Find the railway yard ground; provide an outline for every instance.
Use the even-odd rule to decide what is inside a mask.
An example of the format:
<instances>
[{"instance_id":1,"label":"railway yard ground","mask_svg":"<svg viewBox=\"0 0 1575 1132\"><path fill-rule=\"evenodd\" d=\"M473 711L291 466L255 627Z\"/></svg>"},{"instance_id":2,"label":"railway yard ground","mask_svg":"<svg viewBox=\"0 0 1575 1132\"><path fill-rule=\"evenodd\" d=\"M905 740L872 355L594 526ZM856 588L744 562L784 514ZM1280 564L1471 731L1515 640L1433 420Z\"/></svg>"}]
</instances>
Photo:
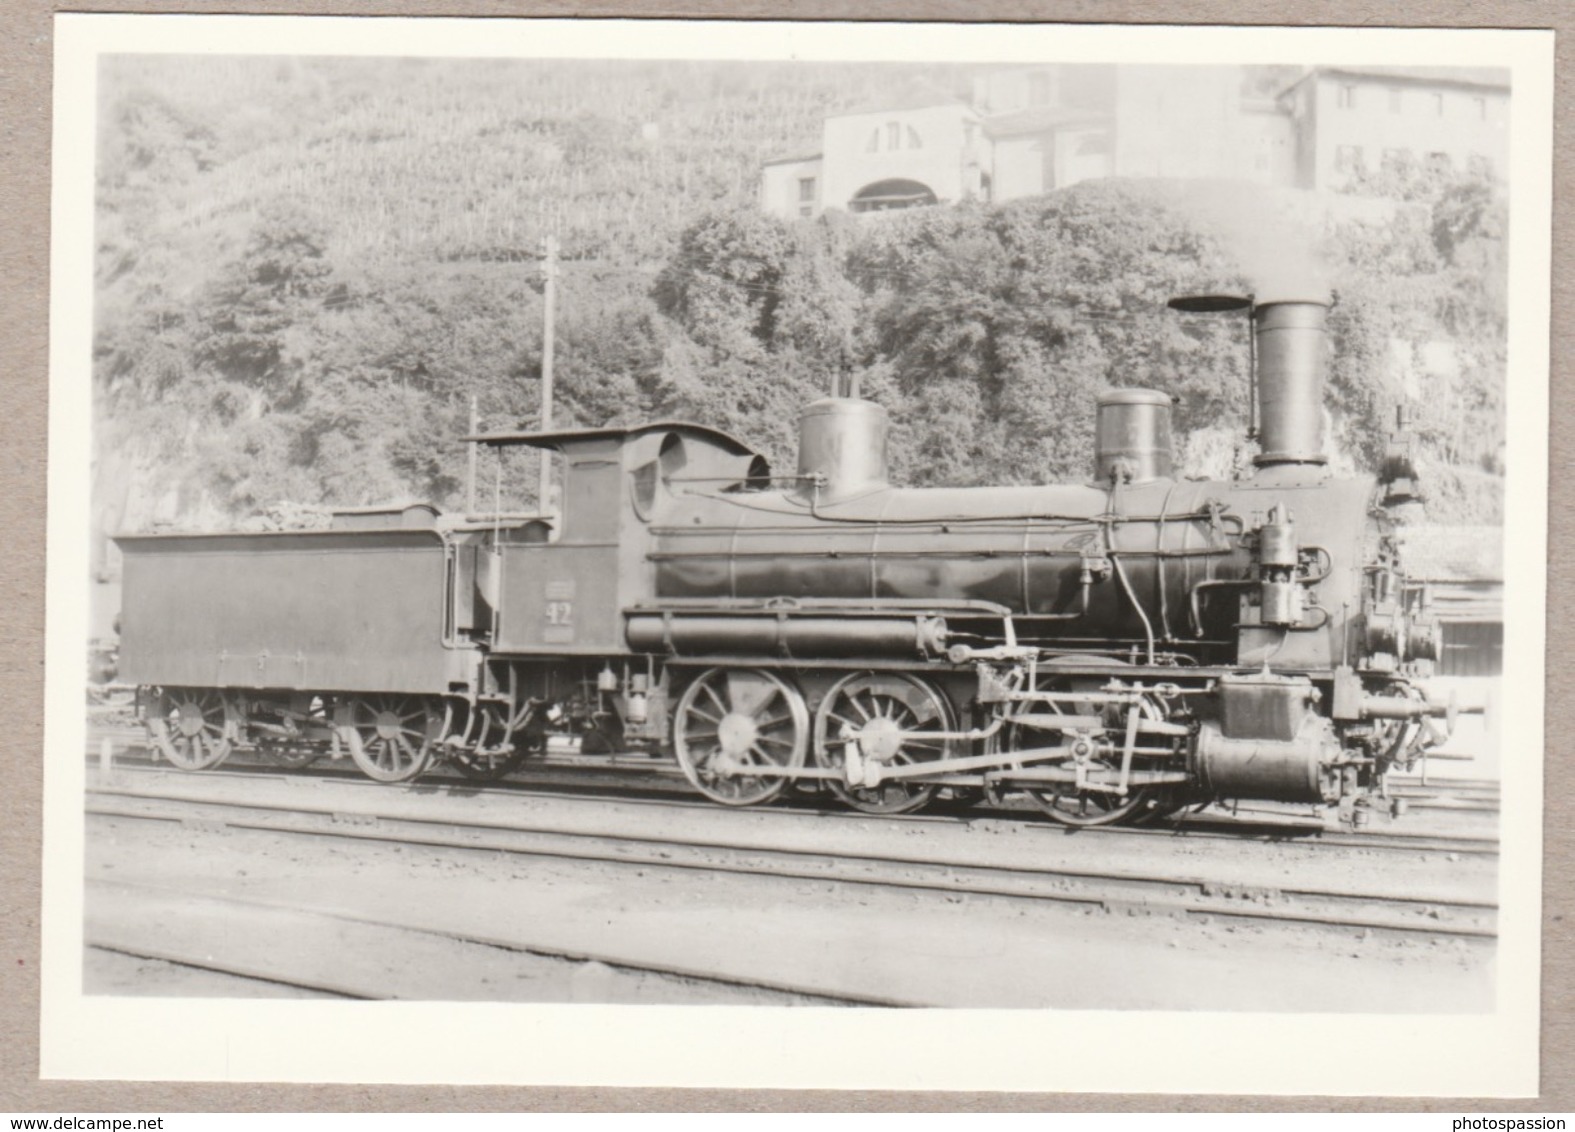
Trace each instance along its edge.
<instances>
[{"instance_id":1,"label":"railway yard ground","mask_svg":"<svg viewBox=\"0 0 1575 1132\"><path fill-rule=\"evenodd\" d=\"M1153 829L1064 830L1033 811L979 807L894 818L851 814L807 797L736 811L693 797L669 760L633 756L615 774L562 751L504 783L483 786L437 771L408 787L378 786L330 761L288 772L238 753L220 769L187 775L150 760L131 731L99 721L90 731L87 808L84 989L88 994L560 1002L1464 1013L1492 1009L1496 947L1498 792L1476 764L1443 764L1396 787L1410 812L1354 832L1315 820L1305 808L1259 805L1233 813L1211 809ZM96 755L106 737L116 752L107 774Z\"/></svg>"}]
</instances>

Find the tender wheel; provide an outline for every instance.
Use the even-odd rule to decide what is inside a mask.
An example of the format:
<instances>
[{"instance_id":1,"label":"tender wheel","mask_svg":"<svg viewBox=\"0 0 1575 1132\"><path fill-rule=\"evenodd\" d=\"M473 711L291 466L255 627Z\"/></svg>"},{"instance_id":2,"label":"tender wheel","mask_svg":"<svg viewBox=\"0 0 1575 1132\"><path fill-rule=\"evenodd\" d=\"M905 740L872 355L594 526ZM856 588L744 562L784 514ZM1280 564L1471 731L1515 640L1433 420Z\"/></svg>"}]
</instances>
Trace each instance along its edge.
<instances>
[{"instance_id":1,"label":"tender wheel","mask_svg":"<svg viewBox=\"0 0 1575 1132\"><path fill-rule=\"evenodd\" d=\"M208 769L219 765L232 751L239 721L236 705L223 693L214 689L169 689L158 698L159 708L147 719L150 735L155 746L173 765L188 771Z\"/></svg>"},{"instance_id":2,"label":"tender wheel","mask_svg":"<svg viewBox=\"0 0 1575 1132\"><path fill-rule=\"evenodd\" d=\"M800 693L778 676L762 669L709 669L688 686L677 705L674 718L674 742L678 763L691 784L709 799L728 805L741 806L767 802L781 793L789 779L739 772L763 767L800 768L805 761L809 731L809 714Z\"/></svg>"},{"instance_id":3,"label":"tender wheel","mask_svg":"<svg viewBox=\"0 0 1575 1132\"><path fill-rule=\"evenodd\" d=\"M516 718L512 718L507 704L493 702L482 702L478 707L477 734L469 746L455 750L449 758L454 768L465 777L479 781L500 781L520 766L532 751L529 741L530 731L515 731ZM520 722L529 722L522 716Z\"/></svg>"},{"instance_id":4,"label":"tender wheel","mask_svg":"<svg viewBox=\"0 0 1575 1132\"><path fill-rule=\"evenodd\" d=\"M846 744L856 741L862 758L888 766L903 766L946 758L952 747L950 740L905 738L902 733L952 731L952 712L944 697L929 683L900 673L857 673L844 678L829 691L815 715L814 749L817 764L832 770L844 768ZM873 814L897 814L915 811L930 801L938 786L900 777L873 787L852 787L834 778L827 781L833 793L854 809Z\"/></svg>"},{"instance_id":5,"label":"tender wheel","mask_svg":"<svg viewBox=\"0 0 1575 1132\"><path fill-rule=\"evenodd\" d=\"M452 711L451 706L436 700L417 696L386 694L351 699L340 722L340 732L352 758L365 775L379 782L392 783L408 781L423 773L430 765L437 745L447 733Z\"/></svg>"}]
</instances>

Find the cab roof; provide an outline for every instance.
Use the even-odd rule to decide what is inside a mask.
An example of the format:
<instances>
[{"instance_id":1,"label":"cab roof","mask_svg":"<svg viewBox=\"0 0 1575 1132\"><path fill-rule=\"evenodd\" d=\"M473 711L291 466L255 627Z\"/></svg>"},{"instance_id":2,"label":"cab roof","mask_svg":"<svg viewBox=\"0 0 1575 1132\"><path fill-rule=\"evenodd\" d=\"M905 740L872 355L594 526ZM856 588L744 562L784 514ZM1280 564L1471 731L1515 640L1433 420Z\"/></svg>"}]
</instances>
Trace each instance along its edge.
<instances>
[{"instance_id":1,"label":"cab roof","mask_svg":"<svg viewBox=\"0 0 1575 1132\"><path fill-rule=\"evenodd\" d=\"M729 434L711 427L685 421L660 421L633 426L617 426L520 432L514 431L482 433L464 436L462 440L496 447L519 446L552 449L561 449L577 442L612 439L623 440L658 432L670 432L707 441L735 455L757 455L756 450Z\"/></svg>"}]
</instances>

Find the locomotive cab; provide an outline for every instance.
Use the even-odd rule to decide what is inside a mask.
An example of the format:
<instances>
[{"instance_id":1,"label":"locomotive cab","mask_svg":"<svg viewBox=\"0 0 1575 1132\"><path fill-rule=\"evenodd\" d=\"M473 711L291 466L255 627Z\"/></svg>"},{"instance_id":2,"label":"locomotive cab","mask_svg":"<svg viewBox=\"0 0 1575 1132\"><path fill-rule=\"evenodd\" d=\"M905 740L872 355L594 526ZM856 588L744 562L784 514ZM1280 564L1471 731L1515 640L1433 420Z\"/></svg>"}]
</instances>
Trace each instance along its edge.
<instances>
[{"instance_id":1,"label":"locomotive cab","mask_svg":"<svg viewBox=\"0 0 1575 1132\"><path fill-rule=\"evenodd\" d=\"M714 490L738 492L770 477L765 458L724 432L684 422L660 422L636 427L483 434L468 440L495 448L522 447L555 451L561 455L563 518L554 540L530 543L499 543L489 548L495 573L492 644L494 656L572 655L625 656L630 652L624 638L622 610L648 599L651 593L650 519L679 483L701 483Z\"/></svg>"}]
</instances>

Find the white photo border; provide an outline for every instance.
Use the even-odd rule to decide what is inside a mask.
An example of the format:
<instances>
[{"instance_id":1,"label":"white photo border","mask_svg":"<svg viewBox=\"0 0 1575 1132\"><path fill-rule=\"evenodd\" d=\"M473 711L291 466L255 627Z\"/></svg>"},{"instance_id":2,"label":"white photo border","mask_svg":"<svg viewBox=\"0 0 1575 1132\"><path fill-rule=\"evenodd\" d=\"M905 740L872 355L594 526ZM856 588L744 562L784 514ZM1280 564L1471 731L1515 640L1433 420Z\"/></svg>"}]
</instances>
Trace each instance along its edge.
<instances>
[{"instance_id":1,"label":"white photo border","mask_svg":"<svg viewBox=\"0 0 1575 1132\"><path fill-rule=\"evenodd\" d=\"M1542 751L1546 584L1553 75L1553 33L1511 30L593 20L551 20L64 14L56 17L50 352L43 908L40 1071L43 1078L694 1087L755 1087L1379 1096L1528 1097L1538 1093L1542 761L1514 754ZM81 674L87 612L96 80L99 56L120 53L847 61L1413 64L1505 67L1512 73L1507 492L1503 713L1503 801L1497 1007L1491 1015L1375 1015L591 1006L160 999L84 996L82 986L85 748Z\"/></svg>"}]
</instances>

